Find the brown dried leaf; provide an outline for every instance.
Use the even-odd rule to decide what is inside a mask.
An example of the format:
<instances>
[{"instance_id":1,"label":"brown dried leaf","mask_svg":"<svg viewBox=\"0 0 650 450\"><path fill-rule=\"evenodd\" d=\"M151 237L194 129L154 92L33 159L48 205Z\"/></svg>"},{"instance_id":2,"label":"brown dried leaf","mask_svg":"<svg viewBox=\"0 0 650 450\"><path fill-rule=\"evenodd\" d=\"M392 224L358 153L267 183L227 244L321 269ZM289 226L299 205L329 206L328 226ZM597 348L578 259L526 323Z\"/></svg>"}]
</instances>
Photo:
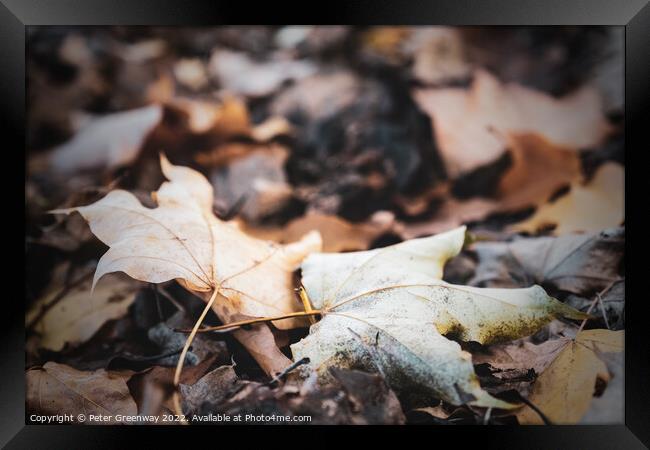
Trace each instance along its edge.
<instances>
[{"instance_id":1,"label":"brown dried leaf","mask_svg":"<svg viewBox=\"0 0 650 450\"><path fill-rule=\"evenodd\" d=\"M540 92L514 84L503 84L488 72L479 70L470 89L457 88L416 90L414 97L423 109L431 115L438 145L442 153L449 175L454 178L494 161L502 155L505 150L504 142L493 130L503 133L536 133L554 145L575 149L589 148L598 144L611 129L602 113L601 100L596 90L586 86L568 96L557 99Z\"/></svg>"},{"instance_id":2,"label":"brown dried leaf","mask_svg":"<svg viewBox=\"0 0 650 450\"><path fill-rule=\"evenodd\" d=\"M113 372L102 369L90 372L83 372L64 365L53 362L47 362L43 367L39 367L28 370L26 374L26 408L31 413L48 415L71 414L76 418L78 414L86 414L109 415L113 418L108 422L102 422L112 424L119 423L114 419L115 414L132 415L137 414L137 406L131 395L127 386L127 381L132 375L131 371Z\"/></svg>"}]
</instances>

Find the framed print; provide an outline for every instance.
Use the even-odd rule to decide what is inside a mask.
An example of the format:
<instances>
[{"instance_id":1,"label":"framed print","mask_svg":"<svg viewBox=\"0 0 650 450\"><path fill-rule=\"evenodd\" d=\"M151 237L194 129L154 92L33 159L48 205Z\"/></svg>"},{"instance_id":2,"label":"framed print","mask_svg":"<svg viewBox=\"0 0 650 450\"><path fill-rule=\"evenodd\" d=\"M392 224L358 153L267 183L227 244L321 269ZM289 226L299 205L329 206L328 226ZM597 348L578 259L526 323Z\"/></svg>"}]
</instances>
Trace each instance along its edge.
<instances>
[{"instance_id":1,"label":"framed print","mask_svg":"<svg viewBox=\"0 0 650 450\"><path fill-rule=\"evenodd\" d=\"M10 448L120 448L141 433L162 433L164 440L236 425L293 436L298 441L337 432L417 433L498 448L645 448L648 444L648 355L644 332L642 264L630 263L630 255L643 255L643 211L628 200L644 166L625 157L647 146L641 114L648 95L648 2L560 1L348 2L311 5L302 17L280 14L275 5L250 6L228 2L144 1L140 2L1 0L3 70L0 85L6 137L15 137L24 176L7 162L7 177L24 186L24 242L18 250L25 262L22 302L13 299L4 315L2 444Z\"/></svg>"}]
</instances>

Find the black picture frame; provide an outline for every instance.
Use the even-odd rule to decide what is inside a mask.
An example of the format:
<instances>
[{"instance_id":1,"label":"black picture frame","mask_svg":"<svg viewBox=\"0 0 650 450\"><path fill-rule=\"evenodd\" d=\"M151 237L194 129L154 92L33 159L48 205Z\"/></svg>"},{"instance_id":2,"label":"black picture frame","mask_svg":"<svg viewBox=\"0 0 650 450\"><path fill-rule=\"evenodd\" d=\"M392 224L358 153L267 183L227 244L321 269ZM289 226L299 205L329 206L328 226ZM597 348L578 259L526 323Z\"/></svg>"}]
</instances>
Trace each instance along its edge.
<instances>
[{"instance_id":1,"label":"black picture frame","mask_svg":"<svg viewBox=\"0 0 650 450\"><path fill-rule=\"evenodd\" d=\"M297 23L324 24L571 25L617 25L625 27L626 56L625 69L625 104L626 154L633 148L639 153L648 152L647 125L642 117L650 92L650 6L647 0L628 0L621 2L606 0L484 0L405 1L367 0L307 2L300 13L289 3L292 13L281 11L279 2L254 3L213 0L196 0L190 3L182 0L0 0L0 110L3 141L12 140L24 148L25 136L25 54L26 25L197 25ZM484 448L566 448L579 449L648 448L650 440L650 358L645 330L648 319L642 308L647 299L642 293L644 264L631 264L630 252L644 252L639 246L646 234L643 224L643 208L631 207L632 180L643 180L642 165L627 164L626 173L626 289L630 300L626 307L625 378L625 426L562 426L506 428L500 427L476 427L459 429L455 427L419 427L418 432L437 442L444 437L462 446L468 439ZM108 448L125 447L143 439L143 427L50 426L25 425L24 402L24 311L22 303L15 299L13 311L9 305L0 316L2 338L0 348L0 444L10 448ZM331 431L328 427L306 432L292 428L286 446L306 445ZM181 436L188 446L187 427L148 427L167 442L173 437ZM24 180L16 168L5 172L8 180L24 187ZM402 428L394 434L411 439L413 433ZM274 433L279 438L289 431L275 429ZM19 255L24 254L19 244Z\"/></svg>"}]
</instances>

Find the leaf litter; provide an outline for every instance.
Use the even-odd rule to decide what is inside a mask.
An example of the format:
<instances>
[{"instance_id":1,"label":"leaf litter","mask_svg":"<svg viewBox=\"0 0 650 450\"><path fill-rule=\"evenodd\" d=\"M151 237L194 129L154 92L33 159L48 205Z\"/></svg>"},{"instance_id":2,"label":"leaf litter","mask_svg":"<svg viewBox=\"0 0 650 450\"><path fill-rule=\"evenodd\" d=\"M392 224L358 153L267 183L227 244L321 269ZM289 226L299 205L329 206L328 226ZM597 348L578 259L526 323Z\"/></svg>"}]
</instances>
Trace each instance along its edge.
<instances>
[{"instance_id":1,"label":"leaf litter","mask_svg":"<svg viewBox=\"0 0 650 450\"><path fill-rule=\"evenodd\" d=\"M51 414L74 412L87 407L157 416L167 413L312 415L312 424L467 423L600 423L622 419L622 345L625 294L622 130L611 91L602 91L612 73L609 60L589 46L605 36L591 30L542 33L534 29L491 30L438 27L374 27L364 30L346 27L224 27L211 30L142 30L126 40L112 30L66 31L63 39L52 40L47 28L35 28L29 36L32 96L28 110L27 246L29 295L27 360L28 410ZM510 47L509 58L489 49ZM579 56L591 69L572 67Z\"/></svg>"}]
</instances>

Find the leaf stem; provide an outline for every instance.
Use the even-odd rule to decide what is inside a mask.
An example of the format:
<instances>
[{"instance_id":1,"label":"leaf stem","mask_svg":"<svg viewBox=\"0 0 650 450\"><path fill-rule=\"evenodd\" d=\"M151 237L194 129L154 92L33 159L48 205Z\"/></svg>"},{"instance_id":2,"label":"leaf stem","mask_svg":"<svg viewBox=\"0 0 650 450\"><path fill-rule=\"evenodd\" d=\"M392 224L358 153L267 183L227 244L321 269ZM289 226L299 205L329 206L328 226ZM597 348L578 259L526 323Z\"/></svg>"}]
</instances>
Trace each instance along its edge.
<instances>
[{"instance_id":1,"label":"leaf stem","mask_svg":"<svg viewBox=\"0 0 650 450\"><path fill-rule=\"evenodd\" d=\"M181 418L181 423L186 425L189 423L184 419L180 401L180 397L178 393L178 389L180 378L184 363L185 357L200 326L208 312L211 308L217 297L219 290L216 286L214 291L197 321L195 323L186 341L178 361L175 372L173 382L175 389L173 395L173 405L177 415Z\"/></svg>"},{"instance_id":2,"label":"leaf stem","mask_svg":"<svg viewBox=\"0 0 650 450\"><path fill-rule=\"evenodd\" d=\"M311 303L304 287L301 285L298 289L299 296L306 312L312 312L313 310ZM314 317L313 316L309 316L309 320L312 325L316 323L316 321Z\"/></svg>"},{"instance_id":3,"label":"leaf stem","mask_svg":"<svg viewBox=\"0 0 650 450\"><path fill-rule=\"evenodd\" d=\"M279 316L258 318L239 321L219 326L204 327L200 329L196 326L192 329L173 329L177 332L187 333L216 332L228 332L233 331L243 326L259 323L270 322L290 318L310 316L320 315L324 312L321 310L312 310L308 311L297 312Z\"/></svg>"}]
</instances>

